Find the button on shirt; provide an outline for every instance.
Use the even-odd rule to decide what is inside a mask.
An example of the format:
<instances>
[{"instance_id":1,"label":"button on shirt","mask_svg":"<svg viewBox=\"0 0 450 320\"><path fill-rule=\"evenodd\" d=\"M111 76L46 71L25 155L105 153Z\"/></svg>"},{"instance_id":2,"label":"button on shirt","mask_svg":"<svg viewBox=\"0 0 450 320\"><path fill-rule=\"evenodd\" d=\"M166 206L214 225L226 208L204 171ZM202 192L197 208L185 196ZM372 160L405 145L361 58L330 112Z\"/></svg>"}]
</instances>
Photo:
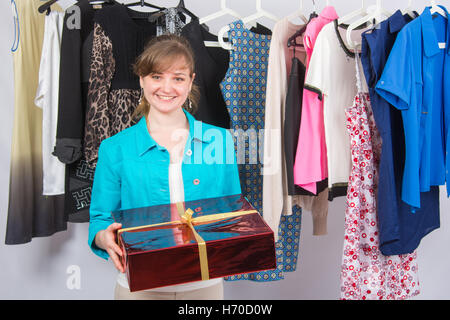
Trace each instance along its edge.
<instances>
[{"instance_id":1,"label":"button on shirt","mask_svg":"<svg viewBox=\"0 0 450 320\"><path fill-rule=\"evenodd\" d=\"M443 76L450 73L450 27L448 19L438 14L432 16L428 6L419 17L404 27L399 33L380 80L376 87L378 94L401 111L404 125L406 151L402 187L402 200L414 207L421 208L420 192L430 191L430 186L443 185L448 178L449 158L445 156L449 147L448 130L450 123L450 78ZM442 6L447 15L447 10ZM449 190L447 185L447 195Z\"/></svg>"},{"instance_id":2,"label":"button on shirt","mask_svg":"<svg viewBox=\"0 0 450 320\"><path fill-rule=\"evenodd\" d=\"M410 253L417 248L421 240L425 235L439 227L439 187L432 187L430 192L421 193L421 209L417 209L413 215L411 211L411 207L400 200L403 169L405 157L405 145L401 111L393 107L385 100L376 93L375 88L385 66L398 33L411 19L408 15L403 16L399 9L388 19L380 23L377 27L362 34L362 49L361 58L365 75L369 88L372 108L376 124L383 141L379 167L379 179L377 195L377 211L380 245L380 251L385 255L394 255Z\"/></svg>"},{"instance_id":3,"label":"button on shirt","mask_svg":"<svg viewBox=\"0 0 450 320\"><path fill-rule=\"evenodd\" d=\"M96 246L94 240L97 232L107 228L113 221L110 212L115 211L170 203L169 169L170 159L169 152L163 147L157 144L149 134L145 116L137 124L105 140L101 143L97 165L94 178L90 210L89 238L88 242L94 253L107 260L109 254ZM189 136L186 142L182 168L185 201L191 201L195 200L241 194L241 190L232 135L227 130L197 121L192 115L185 111L189 124Z\"/></svg>"}]
</instances>

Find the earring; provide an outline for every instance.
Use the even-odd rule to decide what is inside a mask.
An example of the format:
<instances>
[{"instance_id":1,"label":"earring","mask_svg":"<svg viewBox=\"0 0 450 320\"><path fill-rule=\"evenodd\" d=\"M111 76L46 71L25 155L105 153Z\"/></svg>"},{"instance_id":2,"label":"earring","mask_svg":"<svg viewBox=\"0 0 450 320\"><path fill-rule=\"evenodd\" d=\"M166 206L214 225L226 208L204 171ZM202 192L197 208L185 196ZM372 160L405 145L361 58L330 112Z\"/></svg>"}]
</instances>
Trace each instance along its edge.
<instances>
[{"instance_id":1,"label":"earring","mask_svg":"<svg viewBox=\"0 0 450 320\"><path fill-rule=\"evenodd\" d=\"M188 97L183 106L188 112L191 112L192 110L192 104L190 99L188 98L190 97Z\"/></svg>"},{"instance_id":2,"label":"earring","mask_svg":"<svg viewBox=\"0 0 450 320\"><path fill-rule=\"evenodd\" d=\"M139 104L141 104L144 96L143 88L141 88L140 93Z\"/></svg>"}]
</instances>

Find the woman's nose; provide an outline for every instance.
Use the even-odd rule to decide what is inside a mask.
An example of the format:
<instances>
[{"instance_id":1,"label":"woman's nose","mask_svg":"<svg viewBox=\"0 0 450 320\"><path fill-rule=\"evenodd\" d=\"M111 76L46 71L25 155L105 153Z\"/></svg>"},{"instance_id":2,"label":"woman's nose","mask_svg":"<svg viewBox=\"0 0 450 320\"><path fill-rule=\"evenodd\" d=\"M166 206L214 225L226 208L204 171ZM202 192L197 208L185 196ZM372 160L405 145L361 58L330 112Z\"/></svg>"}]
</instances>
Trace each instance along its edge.
<instances>
[{"instance_id":1,"label":"woman's nose","mask_svg":"<svg viewBox=\"0 0 450 320\"><path fill-rule=\"evenodd\" d=\"M172 84L170 80L171 79L164 79L161 84L161 90L164 92L170 92L172 89Z\"/></svg>"}]
</instances>

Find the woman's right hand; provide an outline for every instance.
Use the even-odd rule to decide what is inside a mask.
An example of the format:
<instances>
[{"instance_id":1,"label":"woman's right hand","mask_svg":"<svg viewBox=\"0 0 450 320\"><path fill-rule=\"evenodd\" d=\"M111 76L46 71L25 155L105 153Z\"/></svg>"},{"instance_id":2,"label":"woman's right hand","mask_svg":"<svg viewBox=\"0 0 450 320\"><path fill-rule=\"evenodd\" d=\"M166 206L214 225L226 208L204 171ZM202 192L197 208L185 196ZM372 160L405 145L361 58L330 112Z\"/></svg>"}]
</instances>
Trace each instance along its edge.
<instances>
[{"instance_id":1,"label":"woman's right hand","mask_svg":"<svg viewBox=\"0 0 450 320\"><path fill-rule=\"evenodd\" d=\"M103 249L108 253L112 260L115 266L120 272L124 273L125 269L121 262L122 252L121 248L117 245L116 240L116 233L118 229L121 229L122 225L119 223L114 223L109 225L107 229L98 232L95 238L95 243L99 248Z\"/></svg>"}]
</instances>

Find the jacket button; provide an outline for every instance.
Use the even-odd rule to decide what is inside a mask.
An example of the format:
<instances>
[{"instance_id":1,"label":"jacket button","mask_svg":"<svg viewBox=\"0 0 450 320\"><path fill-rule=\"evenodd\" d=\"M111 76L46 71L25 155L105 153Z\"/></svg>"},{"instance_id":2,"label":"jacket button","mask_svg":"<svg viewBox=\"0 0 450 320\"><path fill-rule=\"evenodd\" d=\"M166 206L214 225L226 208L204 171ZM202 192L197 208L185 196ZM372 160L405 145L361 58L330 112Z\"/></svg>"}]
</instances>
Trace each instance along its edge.
<instances>
[{"instance_id":1,"label":"jacket button","mask_svg":"<svg viewBox=\"0 0 450 320\"><path fill-rule=\"evenodd\" d=\"M200 182L200 180L198 179L194 179L193 182L194 185L198 185Z\"/></svg>"},{"instance_id":2,"label":"jacket button","mask_svg":"<svg viewBox=\"0 0 450 320\"><path fill-rule=\"evenodd\" d=\"M192 154L192 150L190 149L186 151L186 155L189 156L193 155Z\"/></svg>"}]
</instances>

